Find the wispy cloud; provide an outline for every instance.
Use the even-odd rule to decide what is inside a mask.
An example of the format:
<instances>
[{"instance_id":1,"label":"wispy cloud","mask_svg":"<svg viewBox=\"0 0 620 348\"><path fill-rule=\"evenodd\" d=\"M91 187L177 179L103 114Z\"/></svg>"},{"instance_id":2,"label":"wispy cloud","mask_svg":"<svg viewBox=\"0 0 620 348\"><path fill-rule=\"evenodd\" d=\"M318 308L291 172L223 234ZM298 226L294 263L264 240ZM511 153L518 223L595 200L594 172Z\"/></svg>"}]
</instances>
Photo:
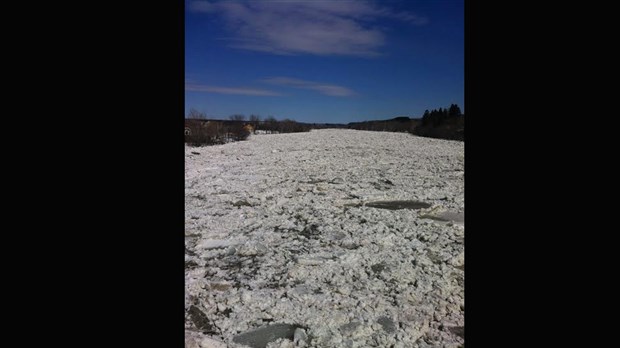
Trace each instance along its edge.
<instances>
[{"instance_id":1,"label":"wispy cloud","mask_svg":"<svg viewBox=\"0 0 620 348\"><path fill-rule=\"evenodd\" d=\"M205 92L223 94L243 95L252 96L280 96L281 94L273 91L261 89L248 88L242 87L231 87L213 86L194 84L185 84L185 91L198 92Z\"/></svg>"},{"instance_id":2,"label":"wispy cloud","mask_svg":"<svg viewBox=\"0 0 620 348\"><path fill-rule=\"evenodd\" d=\"M325 95L332 96L350 96L355 95L355 92L348 88L341 86L328 84L317 82L298 79L286 77L274 77L272 78L264 79L263 82L278 85L291 87L296 88L313 90Z\"/></svg>"},{"instance_id":3,"label":"wispy cloud","mask_svg":"<svg viewBox=\"0 0 620 348\"><path fill-rule=\"evenodd\" d=\"M189 4L189 10L196 12L207 12L205 13L217 11L216 10L215 6L208 1L190 1Z\"/></svg>"},{"instance_id":4,"label":"wispy cloud","mask_svg":"<svg viewBox=\"0 0 620 348\"><path fill-rule=\"evenodd\" d=\"M379 49L385 42L384 29L378 25L377 21L383 19L394 19L416 25L423 25L427 23L427 19L408 12L398 12L374 2L364 1L245 1L191 1L188 8L192 11L220 15L224 19L228 29L233 35L229 46L236 48L284 55L289 54L340 55L371 57L380 55Z\"/></svg>"}]
</instances>

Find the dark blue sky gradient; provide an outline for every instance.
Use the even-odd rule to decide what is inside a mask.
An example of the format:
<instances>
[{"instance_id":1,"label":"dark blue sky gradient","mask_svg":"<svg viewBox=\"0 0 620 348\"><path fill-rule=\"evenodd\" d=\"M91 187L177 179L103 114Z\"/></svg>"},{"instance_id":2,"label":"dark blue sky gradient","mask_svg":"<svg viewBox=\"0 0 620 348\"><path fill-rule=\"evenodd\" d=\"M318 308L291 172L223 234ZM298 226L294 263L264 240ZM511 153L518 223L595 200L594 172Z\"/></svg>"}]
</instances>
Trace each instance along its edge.
<instances>
[{"instance_id":1,"label":"dark blue sky gradient","mask_svg":"<svg viewBox=\"0 0 620 348\"><path fill-rule=\"evenodd\" d=\"M190 1L186 3L185 60L186 95L185 99L186 115L191 107L213 118L226 118L233 114L273 116L279 119L289 118L302 122L321 122L340 123L400 116L420 117L425 109L444 107L456 102L464 112L464 12L462 0L391 1L320 1Z\"/></svg>"}]
</instances>

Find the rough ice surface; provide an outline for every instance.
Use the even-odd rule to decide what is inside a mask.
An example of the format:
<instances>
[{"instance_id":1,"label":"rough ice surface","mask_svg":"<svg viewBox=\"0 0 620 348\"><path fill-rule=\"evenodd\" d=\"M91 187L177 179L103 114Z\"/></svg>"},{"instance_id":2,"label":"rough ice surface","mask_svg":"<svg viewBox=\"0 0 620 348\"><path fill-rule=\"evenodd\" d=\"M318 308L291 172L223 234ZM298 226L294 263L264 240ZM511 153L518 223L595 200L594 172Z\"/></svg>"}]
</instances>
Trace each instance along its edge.
<instances>
[{"instance_id":1,"label":"rough ice surface","mask_svg":"<svg viewBox=\"0 0 620 348\"><path fill-rule=\"evenodd\" d=\"M418 137L402 133L326 129L294 134L254 135L246 141L197 149L186 146L185 190L186 282L186 347L248 347L239 337L252 338L256 332L271 333L284 329L285 334L256 343L268 347L459 347L464 343L464 143L460 142ZM395 210L366 203L387 201L422 202Z\"/></svg>"},{"instance_id":2,"label":"rough ice surface","mask_svg":"<svg viewBox=\"0 0 620 348\"><path fill-rule=\"evenodd\" d=\"M298 328L296 326L287 324L276 324L267 326L255 330L238 335L233 338L234 342L246 345L255 348L265 348L270 343L282 338L293 340L295 333Z\"/></svg>"}]
</instances>

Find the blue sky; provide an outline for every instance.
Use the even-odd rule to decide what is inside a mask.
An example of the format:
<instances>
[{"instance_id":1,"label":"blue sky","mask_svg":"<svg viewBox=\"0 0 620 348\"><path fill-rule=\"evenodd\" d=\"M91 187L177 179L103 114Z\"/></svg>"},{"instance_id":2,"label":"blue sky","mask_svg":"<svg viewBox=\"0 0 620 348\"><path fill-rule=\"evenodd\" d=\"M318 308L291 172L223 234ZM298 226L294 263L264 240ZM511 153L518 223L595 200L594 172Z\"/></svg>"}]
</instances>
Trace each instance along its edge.
<instances>
[{"instance_id":1,"label":"blue sky","mask_svg":"<svg viewBox=\"0 0 620 348\"><path fill-rule=\"evenodd\" d=\"M264 118L270 115L278 119L287 118L302 122L344 123L401 116L420 117L425 110L458 104L464 112L464 0L384 1L324 0L208 0L210 1L186 1L185 31L185 113L194 108L212 118L226 119L232 114L257 114Z\"/></svg>"}]
</instances>

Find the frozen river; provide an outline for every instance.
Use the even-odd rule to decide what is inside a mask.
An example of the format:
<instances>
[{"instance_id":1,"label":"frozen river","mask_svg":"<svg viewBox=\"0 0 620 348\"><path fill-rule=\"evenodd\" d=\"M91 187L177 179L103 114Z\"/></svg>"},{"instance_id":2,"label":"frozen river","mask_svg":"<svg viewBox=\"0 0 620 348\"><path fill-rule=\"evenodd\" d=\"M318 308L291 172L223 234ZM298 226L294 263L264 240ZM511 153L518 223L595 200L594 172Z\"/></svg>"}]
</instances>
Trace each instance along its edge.
<instances>
[{"instance_id":1,"label":"frozen river","mask_svg":"<svg viewBox=\"0 0 620 348\"><path fill-rule=\"evenodd\" d=\"M186 347L458 347L464 343L464 142L415 137L411 134L327 129L295 134L253 135L246 141L202 148L186 147L185 191L186 289Z\"/></svg>"}]
</instances>

